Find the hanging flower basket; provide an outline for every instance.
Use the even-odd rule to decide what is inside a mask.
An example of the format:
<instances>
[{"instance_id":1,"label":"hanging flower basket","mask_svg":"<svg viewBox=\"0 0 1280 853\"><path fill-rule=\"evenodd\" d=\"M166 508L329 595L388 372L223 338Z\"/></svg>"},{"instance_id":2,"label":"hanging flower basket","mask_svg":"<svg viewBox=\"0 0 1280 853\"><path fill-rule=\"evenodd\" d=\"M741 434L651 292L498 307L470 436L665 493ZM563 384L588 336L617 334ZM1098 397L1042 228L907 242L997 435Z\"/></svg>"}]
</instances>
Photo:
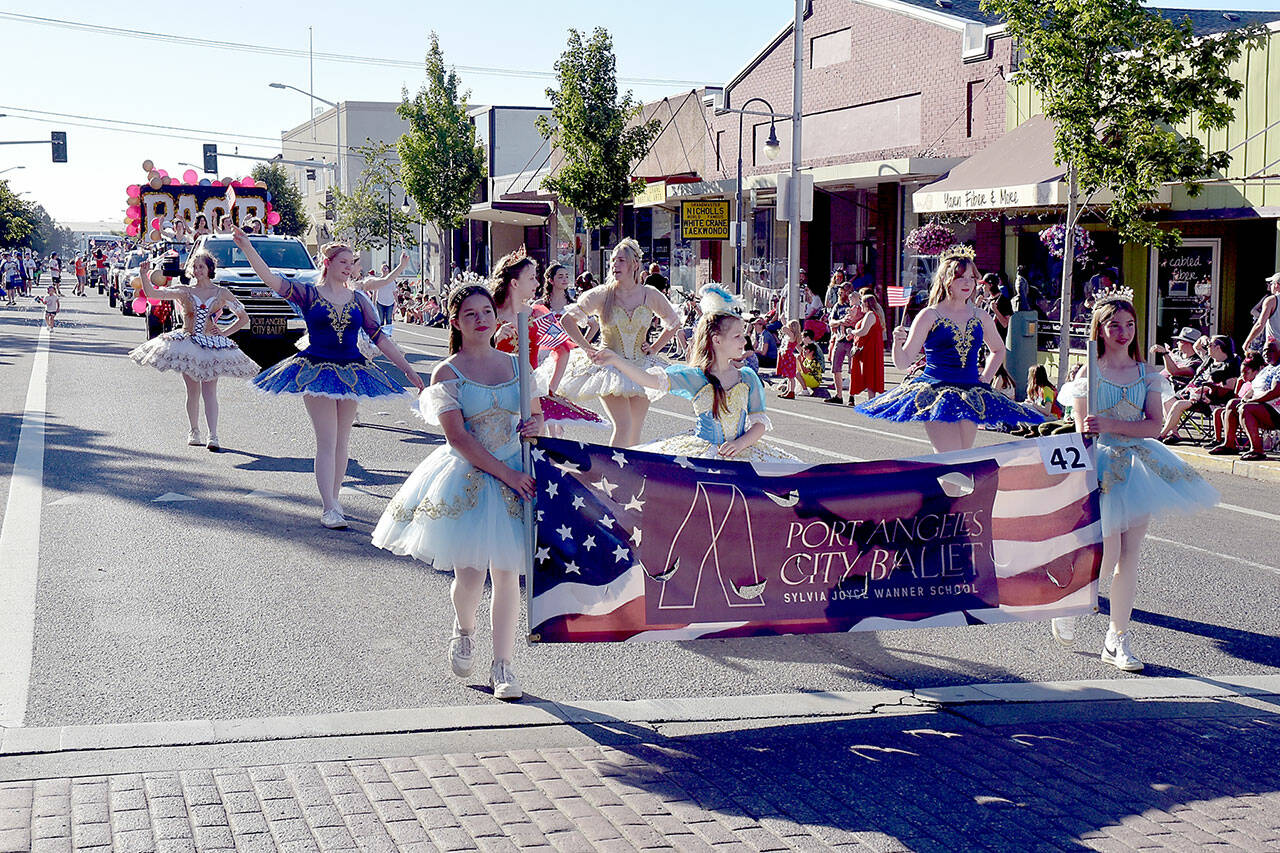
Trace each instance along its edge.
<instances>
[{"instance_id":1,"label":"hanging flower basket","mask_svg":"<svg viewBox=\"0 0 1280 853\"><path fill-rule=\"evenodd\" d=\"M906 237L905 246L909 253L921 256L937 256L958 242L952 230L935 222L929 222L912 230Z\"/></svg>"},{"instance_id":2,"label":"hanging flower basket","mask_svg":"<svg viewBox=\"0 0 1280 853\"><path fill-rule=\"evenodd\" d=\"M1065 252L1066 225L1060 223L1054 225L1040 233L1040 240L1047 248L1051 256L1057 259L1062 259ZM1088 231L1078 226L1074 229L1073 252L1076 262L1081 262L1088 259L1096 249Z\"/></svg>"}]
</instances>

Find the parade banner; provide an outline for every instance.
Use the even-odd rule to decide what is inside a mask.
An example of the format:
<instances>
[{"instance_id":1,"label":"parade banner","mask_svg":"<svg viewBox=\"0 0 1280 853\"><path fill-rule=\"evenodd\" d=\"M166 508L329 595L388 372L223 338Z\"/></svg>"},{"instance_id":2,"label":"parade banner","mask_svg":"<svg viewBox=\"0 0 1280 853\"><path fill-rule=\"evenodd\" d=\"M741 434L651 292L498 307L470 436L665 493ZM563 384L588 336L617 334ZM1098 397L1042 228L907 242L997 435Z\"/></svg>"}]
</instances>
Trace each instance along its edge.
<instances>
[{"instance_id":1,"label":"parade banner","mask_svg":"<svg viewBox=\"0 0 1280 853\"><path fill-rule=\"evenodd\" d=\"M1096 604L1101 542L1096 478L1084 439L1075 433L913 459L802 467L668 456L556 439L538 438L533 454L538 489L529 611L530 639L535 642L582 642L818 633L1036 620L1089 612Z\"/></svg>"},{"instance_id":2,"label":"parade banner","mask_svg":"<svg viewBox=\"0 0 1280 853\"><path fill-rule=\"evenodd\" d=\"M236 225L241 226L251 218L265 219L269 210L268 193L265 187L234 187L228 197L229 187L169 184L158 189L147 187L141 189L139 197L134 200L140 209L140 220L149 224L155 219L164 220L179 216L194 224L197 215L205 215L210 227L215 227L228 212Z\"/></svg>"}]
</instances>

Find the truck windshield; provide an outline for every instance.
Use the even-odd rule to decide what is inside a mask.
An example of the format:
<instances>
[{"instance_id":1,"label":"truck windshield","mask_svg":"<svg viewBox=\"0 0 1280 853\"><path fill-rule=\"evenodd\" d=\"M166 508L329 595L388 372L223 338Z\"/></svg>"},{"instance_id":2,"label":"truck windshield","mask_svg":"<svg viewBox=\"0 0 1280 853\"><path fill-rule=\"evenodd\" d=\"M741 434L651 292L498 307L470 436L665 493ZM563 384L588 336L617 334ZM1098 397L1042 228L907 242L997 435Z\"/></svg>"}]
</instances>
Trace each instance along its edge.
<instances>
[{"instance_id":1,"label":"truck windshield","mask_svg":"<svg viewBox=\"0 0 1280 853\"><path fill-rule=\"evenodd\" d=\"M313 269L314 265L304 246L294 241L252 240L252 244L271 269ZM232 241L228 240L209 240L203 245L214 257L219 268L249 267L249 264L244 254Z\"/></svg>"}]
</instances>

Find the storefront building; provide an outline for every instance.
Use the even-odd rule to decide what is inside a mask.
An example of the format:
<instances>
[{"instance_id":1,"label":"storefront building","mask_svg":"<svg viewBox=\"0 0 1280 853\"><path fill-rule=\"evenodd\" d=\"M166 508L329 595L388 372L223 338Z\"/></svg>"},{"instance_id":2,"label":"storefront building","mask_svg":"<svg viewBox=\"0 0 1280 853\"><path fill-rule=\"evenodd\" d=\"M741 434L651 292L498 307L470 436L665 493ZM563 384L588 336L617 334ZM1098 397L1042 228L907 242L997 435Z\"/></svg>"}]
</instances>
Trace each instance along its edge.
<instances>
[{"instance_id":1,"label":"storefront building","mask_svg":"<svg viewBox=\"0 0 1280 853\"><path fill-rule=\"evenodd\" d=\"M812 218L802 226L801 254L808 281L823 291L834 269L880 289L899 282L914 283L919 274L913 258L904 256L903 237L919 221L906 202L910 194L994 141L1005 131L1005 76L1013 60L1003 28L966 16L978 3L893 0L812 0L804 22L802 171L813 179ZM789 171L791 131L790 120L745 115L742 130L744 249L744 281L757 287L780 288L785 277L787 226L776 210L778 175ZM723 104L733 111L760 97L773 113L791 113L794 39L789 24L725 86ZM703 184L687 191L709 197L734 198L739 148L739 114L708 108L707 170ZM992 253L986 263L1000 264L1003 247L996 228L980 249ZM765 150L771 125L781 145L773 161ZM749 109L765 109L757 99Z\"/></svg>"},{"instance_id":2,"label":"storefront building","mask_svg":"<svg viewBox=\"0 0 1280 853\"><path fill-rule=\"evenodd\" d=\"M1118 273L1119 283L1134 289L1143 341L1168 343L1182 327L1193 327L1205 334L1227 334L1240 343L1253 321L1252 311L1265 294L1264 279L1280 267L1280 174L1275 167L1280 157L1280 104L1269 86L1268 68L1280 67L1280 24L1270 24L1266 44L1243 57L1235 71L1246 88L1235 106L1235 118L1225 131L1199 136L1208 150L1229 150L1233 159L1226 173L1208 176L1201 193L1193 198L1181 184L1161 187L1152 214L1162 228L1177 230L1183 239L1178 247L1164 251L1123 243L1098 216L1081 220L1095 251L1075 268L1073 303L1081 304L1095 276L1109 269ZM1052 124L1041 114L1037 95L1024 84L1008 87L1007 134L951 171L946 177L918 190L910 200L916 215L949 223L1000 224L1004 245L1003 271L1012 280L1018 265L1027 266L1032 283L1054 303L1060 293L1061 263L1053 259L1039 237L1048 227L1064 220L1067 195L1065 169L1054 162ZM1203 35L1252 22L1247 13L1203 13L1192 21ZM1107 205L1105 193L1090 201L1096 208Z\"/></svg>"}]
</instances>

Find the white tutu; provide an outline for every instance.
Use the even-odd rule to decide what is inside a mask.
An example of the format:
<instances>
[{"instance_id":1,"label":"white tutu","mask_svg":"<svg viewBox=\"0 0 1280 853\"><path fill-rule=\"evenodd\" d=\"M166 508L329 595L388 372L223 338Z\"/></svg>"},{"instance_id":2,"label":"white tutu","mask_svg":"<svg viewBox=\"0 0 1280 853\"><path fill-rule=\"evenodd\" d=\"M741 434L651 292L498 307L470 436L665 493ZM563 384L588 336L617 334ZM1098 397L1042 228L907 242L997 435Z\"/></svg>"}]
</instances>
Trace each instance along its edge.
<instances>
[{"instance_id":1,"label":"white tutu","mask_svg":"<svg viewBox=\"0 0 1280 853\"><path fill-rule=\"evenodd\" d=\"M238 378L253 378L262 369L228 338L220 338L227 344L214 347L203 346L187 332L177 331L157 336L131 351L130 356L138 365L153 367L161 371L175 371L201 382L227 377Z\"/></svg>"},{"instance_id":2,"label":"white tutu","mask_svg":"<svg viewBox=\"0 0 1280 853\"><path fill-rule=\"evenodd\" d=\"M600 397L610 396L633 397L646 396L652 401L661 398L666 391L644 387L626 376L615 367L607 365L597 365L579 348L570 353L568 363L556 393L578 403L589 403ZM665 369L668 362L656 356L642 355L630 362L643 370ZM547 359L536 371L543 385L550 380L555 368L554 359Z\"/></svg>"},{"instance_id":3,"label":"white tutu","mask_svg":"<svg viewBox=\"0 0 1280 853\"><path fill-rule=\"evenodd\" d=\"M409 555L445 573L461 566L523 573L527 561L522 504L515 492L491 475L479 470L448 445L435 449L411 474L384 511L372 535L372 544L398 555ZM521 467L518 442L514 456L501 461L515 468Z\"/></svg>"},{"instance_id":4,"label":"white tutu","mask_svg":"<svg viewBox=\"0 0 1280 853\"><path fill-rule=\"evenodd\" d=\"M801 460L787 452L773 446L763 439L759 440L737 455L726 457L720 457L718 445L691 433L685 433L673 437L637 446L635 450L645 451L667 455L701 458L723 458L735 461L745 461L755 463L794 463Z\"/></svg>"}]
</instances>

